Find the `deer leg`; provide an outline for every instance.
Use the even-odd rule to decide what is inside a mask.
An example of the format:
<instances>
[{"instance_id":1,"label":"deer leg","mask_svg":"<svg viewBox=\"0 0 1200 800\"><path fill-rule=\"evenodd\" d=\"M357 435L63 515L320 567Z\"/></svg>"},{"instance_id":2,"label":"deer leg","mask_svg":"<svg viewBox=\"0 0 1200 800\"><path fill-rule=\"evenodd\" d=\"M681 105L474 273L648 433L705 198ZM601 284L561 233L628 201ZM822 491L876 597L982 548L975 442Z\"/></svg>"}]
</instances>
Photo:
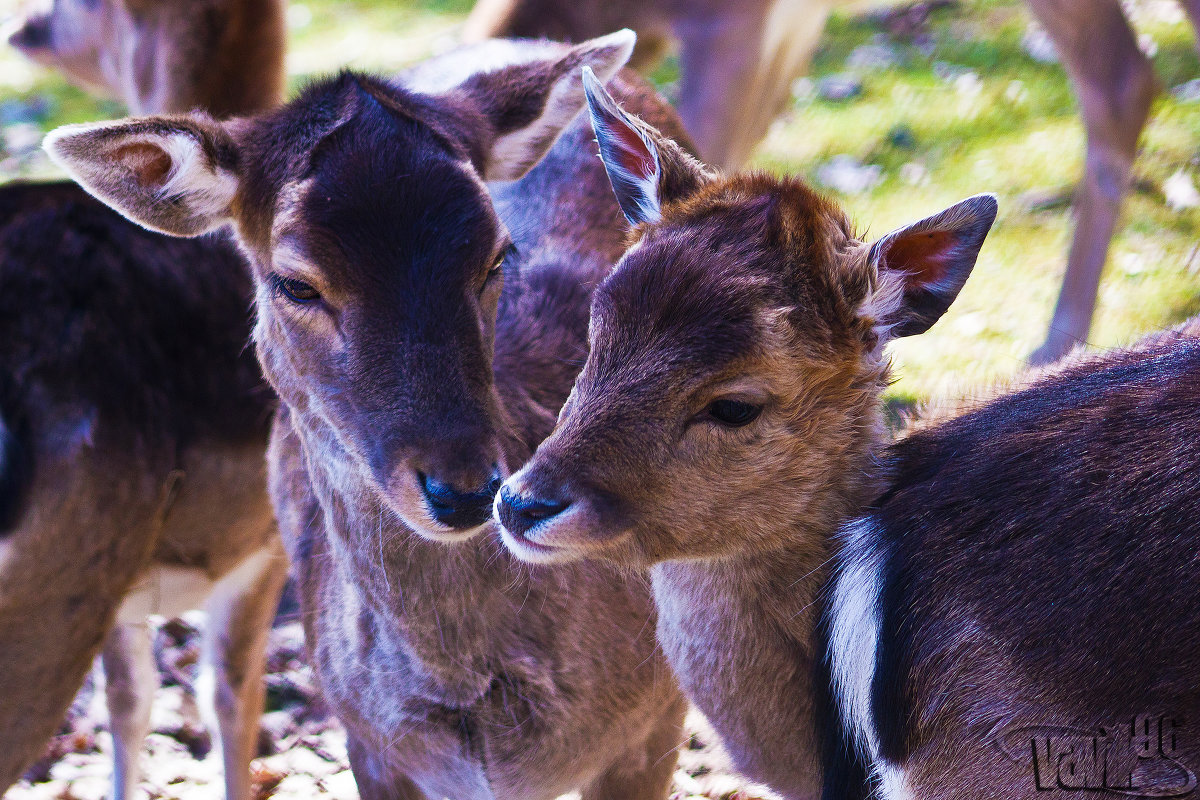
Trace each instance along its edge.
<instances>
[{"instance_id":1,"label":"deer leg","mask_svg":"<svg viewBox=\"0 0 1200 800\"><path fill-rule=\"evenodd\" d=\"M105 692L114 752L114 767L111 797L115 800L126 800L135 796L140 777L139 762L143 745L150 729L152 703L159 684L159 678L152 648L152 636L149 623L144 620L135 623L115 625L106 640L101 656L105 680Z\"/></svg>"},{"instance_id":2,"label":"deer leg","mask_svg":"<svg viewBox=\"0 0 1200 800\"><path fill-rule=\"evenodd\" d=\"M263 709L265 690L263 683L267 638L287 573L287 562L279 539L272 539L271 544L250 557L218 582L207 603L209 619L204 636L201 668L196 687L206 724L214 734L222 762L227 800L248 800L251 794L249 766L257 750L258 721Z\"/></svg>"},{"instance_id":3,"label":"deer leg","mask_svg":"<svg viewBox=\"0 0 1200 800\"><path fill-rule=\"evenodd\" d=\"M583 788L581 800L662 800L668 795L677 761L677 750L682 740L682 723L687 705L681 698L672 703L660 717L658 723L643 743L640 752L635 752L611 767L591 784Z\"/></svg>"},{"instance_id":4,"label":"deer leg","mask_svg":"<svg viewBox=\"0 0 1200 800\"><path fill-rule=\"evenodd\" d=\"M1087 136L1085 175L1076 195L1076 226L1064 281L1045 342L1030 358L1036 364L1052 362L1086 339L1097 296L1100 278L1129 179L1140 133L1147 119L1157 87L1151 63L1138 48L1136 38L1116 0L1029 0L1029 6L1053 40L1076 91Z\"/></svg>"},{"instance_id":5,"label":"deer leg","mask_svg":"<svg viewBox=\"0 0 1200 800\"><path fill-rule=\"evenodd\" d=\"M740 167L789 99L791 82L807 68L829 12L828 4L806 0L776 0L768 4L753 2L730 4L730 9L718 14L677 21L676 33L681 42L681 77L679 111L687 128L705 161L726 169Z\"/></svg>"},{"instance_id":6,"label":"deer leg","mask_svg":"<svg viewBox=\"0 0 1200 800\"><path fill-rule=\"evenodd\" d=\"M361 741L351 733L347 731L347 749L349 759L361 800L427 800L426 796L407 777L394 775L394 771L385 769L379 761Z\"/></svg>"}]
</instances>

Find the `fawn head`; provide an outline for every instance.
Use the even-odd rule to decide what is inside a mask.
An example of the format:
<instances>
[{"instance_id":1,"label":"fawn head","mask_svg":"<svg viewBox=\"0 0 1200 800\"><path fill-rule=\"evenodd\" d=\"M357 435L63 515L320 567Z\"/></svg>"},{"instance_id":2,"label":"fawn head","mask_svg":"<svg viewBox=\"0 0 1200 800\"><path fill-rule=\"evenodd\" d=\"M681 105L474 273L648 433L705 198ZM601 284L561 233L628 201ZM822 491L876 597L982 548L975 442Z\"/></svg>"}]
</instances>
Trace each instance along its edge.
<instances>
[{"instance_id":1,"label":"fawn head","mask_svg":"<svg viewBox=\"0 0 1200 800\"><path fill-rule=\"evenodd\" d=\"M479 531L490 517L491 500L503 472L500 443L507 424L498 403L491 365L497 309L510 249L509 235L494 210L484 180L515 180L537 162L582 107L581 63L613 75L628 57L634 37L626 31L573 46L532 44L481 72L466 73L426 94L350 72L315 84L281 109L252 118L218 122L201 114L67 127L49 135L46 148L88 190L137 222L172 235L198 235L231 222L253 268L257 320L254 337L264 372L285 403L309 453L351 498L369 492L419 534L438 541L460 541Z\"/></svg>"},{"instance_id":2,"label":"fawn head","mask_svg":"<svg viewBox=\"0 0 1200 800\"><path fill-rule=\"evenodd\" d=\"M597 556L637 567L678 558L723 558L803 545L804 537L828 530L858 501L881 425L880 393L888 381L887 341L925 331L943 314L965 283L997 211L993 196L979 195L869 244L858 240L842 211L798 180L749 175L721 179L647 125L621 111L595 79L585 78L591 115L605 165L622 209L633 226L632 245L593 297L589 357L554 431L528 464L502 487L495 505L506 545L525 561L550 562Z\"/></svg>"}]
</instances>

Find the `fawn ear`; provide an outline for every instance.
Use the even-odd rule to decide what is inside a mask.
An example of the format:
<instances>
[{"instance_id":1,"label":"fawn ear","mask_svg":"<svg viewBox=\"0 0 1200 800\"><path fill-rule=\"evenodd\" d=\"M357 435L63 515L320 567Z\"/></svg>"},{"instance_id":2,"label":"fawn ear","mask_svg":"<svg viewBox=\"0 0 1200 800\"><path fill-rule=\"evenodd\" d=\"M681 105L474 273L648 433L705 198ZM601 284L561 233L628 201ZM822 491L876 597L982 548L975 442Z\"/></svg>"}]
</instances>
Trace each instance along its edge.
<instances>
[{"instance_id":1,"label":"fawn ear","mask_svg":"<svg viewBox=\"0 0 1200 800\"><path fill-rule=\"evenodd\" d=\"M583 80L590 115L602 159L621 210L632 225L660 220L662 204L690 195L713 178L712 173L674 142L649 125L624 111L608 93L599 77L585 66Z\"/></svg>"},{"instance_id":2,"label":"fawn ear","mask_svg":"<svg viewBox=\"0 0 1200 800\"><path fill-rule=\"evenodd\" d=\"M456 86L456 90L483 119L485 130L469 131L482 162L476 165L486 181L516 180L540 161L583 108L585 101L579 68L586 66L609 78L624 66L632 53L637 36L627 29L571 46L554 43L499 40L464 49L459 70L470 70L469 76ZM423 90L419 79L413 88Z\"/></svg>"},{"instance_id":3,"label":"fawn ear","mask_svg":"<svg viewBox=\"0 0 1200 800\"><path fill-rule=\"evenodd\" d=\"M153 117L114 122L64 126L49 133L43 145L53 160L65 169L83 188L130 219L150 229L177 236L197 236L221 226L230 220L232 200L238 189L236 145L224 126L202 113L176 117Z\"/></svg>"},{"instance_id":4,"label":"fawn ear","mask_svg":"<svg viewBox=\"0 0 1200 800\"><path fill-rule=\"evenodd\" d=\"M935 215L887 234L871 247L867 260L878 276L877 287L871 302L870 315L887 327L891 337L909 336L925 332L944 314L959 293L974 267L981 247L997 215L997 200L993 194L980 194L964 200Z\"/></svg>"}]
</instances>

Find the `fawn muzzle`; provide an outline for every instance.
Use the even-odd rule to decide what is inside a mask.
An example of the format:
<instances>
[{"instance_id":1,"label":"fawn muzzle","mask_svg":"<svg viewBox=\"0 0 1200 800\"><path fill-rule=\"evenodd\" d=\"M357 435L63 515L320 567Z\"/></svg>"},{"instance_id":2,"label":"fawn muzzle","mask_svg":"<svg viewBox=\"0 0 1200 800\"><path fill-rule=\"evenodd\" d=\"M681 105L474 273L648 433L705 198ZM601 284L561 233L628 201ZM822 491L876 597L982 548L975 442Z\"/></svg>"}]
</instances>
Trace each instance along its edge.
<instances>
[{"instance_id":1,"label":"fawn muzzle","mask_svg":"<svg viewBox=\"0 0 1200 800\"><path fill-rule=\"evenodd\" d=\"M519 494L508 486L504 486L500 490L496 503L496 514L502 525L515 536L523 538L535 527L545 521L556 517L569 507L569 502Z\"/></svg>"}]
</instances>

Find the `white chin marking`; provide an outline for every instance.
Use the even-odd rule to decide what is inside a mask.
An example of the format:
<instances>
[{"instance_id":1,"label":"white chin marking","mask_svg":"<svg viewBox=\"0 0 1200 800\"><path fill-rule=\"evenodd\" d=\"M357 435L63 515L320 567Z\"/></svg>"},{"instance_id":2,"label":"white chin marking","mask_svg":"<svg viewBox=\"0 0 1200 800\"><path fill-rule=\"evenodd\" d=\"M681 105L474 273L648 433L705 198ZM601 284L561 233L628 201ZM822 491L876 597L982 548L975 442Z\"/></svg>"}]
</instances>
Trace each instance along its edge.
<instances>
[{"instance_id":1,"label":"white chin marking","mask_svg":"<svg viewBox=\"0 0 1200 800\"><path fill-rule=\"evenodd\" d=\"M834 693L843 725L852 737L863 756L871 763L872 770L883 780L886 772L896 770L880 761L878 736L871 714L871 692L879 644L881 575L884 559L874 521L870 517L854 520L843 527L839 533L844 559L836 577L832 596L829 653ZM886 794L880 795L889 798L905 798L907 794Z\"/></svg>"},{"instance_id":2,"label":"white chin marking","mask_svg":"<svg viewBox=\"0 0 1200 800\"><path fill-rule=\"evenodd\" d=\"M486 522L472 528L462 530L445 527L436 529L419 524L415 524L407 519L403 519L409 528L422 538L440 544L458 544L471 540L484 531L489 526L490 522Z\"/></svg>"},{"instance_id":3,"label":"white chin marking","mask_svg":"<svg viewBox=\"0 0 1200 800\"><path fill-rule=\"evenodd\" d=\"M521 537L515 536L505 527L501 524L500 529L503 543L510 552L520 560L525 562L540 564L560 563L572 560L567 552L557 549L534 545L529 543Z\"/></svg>"}]
</instances>

